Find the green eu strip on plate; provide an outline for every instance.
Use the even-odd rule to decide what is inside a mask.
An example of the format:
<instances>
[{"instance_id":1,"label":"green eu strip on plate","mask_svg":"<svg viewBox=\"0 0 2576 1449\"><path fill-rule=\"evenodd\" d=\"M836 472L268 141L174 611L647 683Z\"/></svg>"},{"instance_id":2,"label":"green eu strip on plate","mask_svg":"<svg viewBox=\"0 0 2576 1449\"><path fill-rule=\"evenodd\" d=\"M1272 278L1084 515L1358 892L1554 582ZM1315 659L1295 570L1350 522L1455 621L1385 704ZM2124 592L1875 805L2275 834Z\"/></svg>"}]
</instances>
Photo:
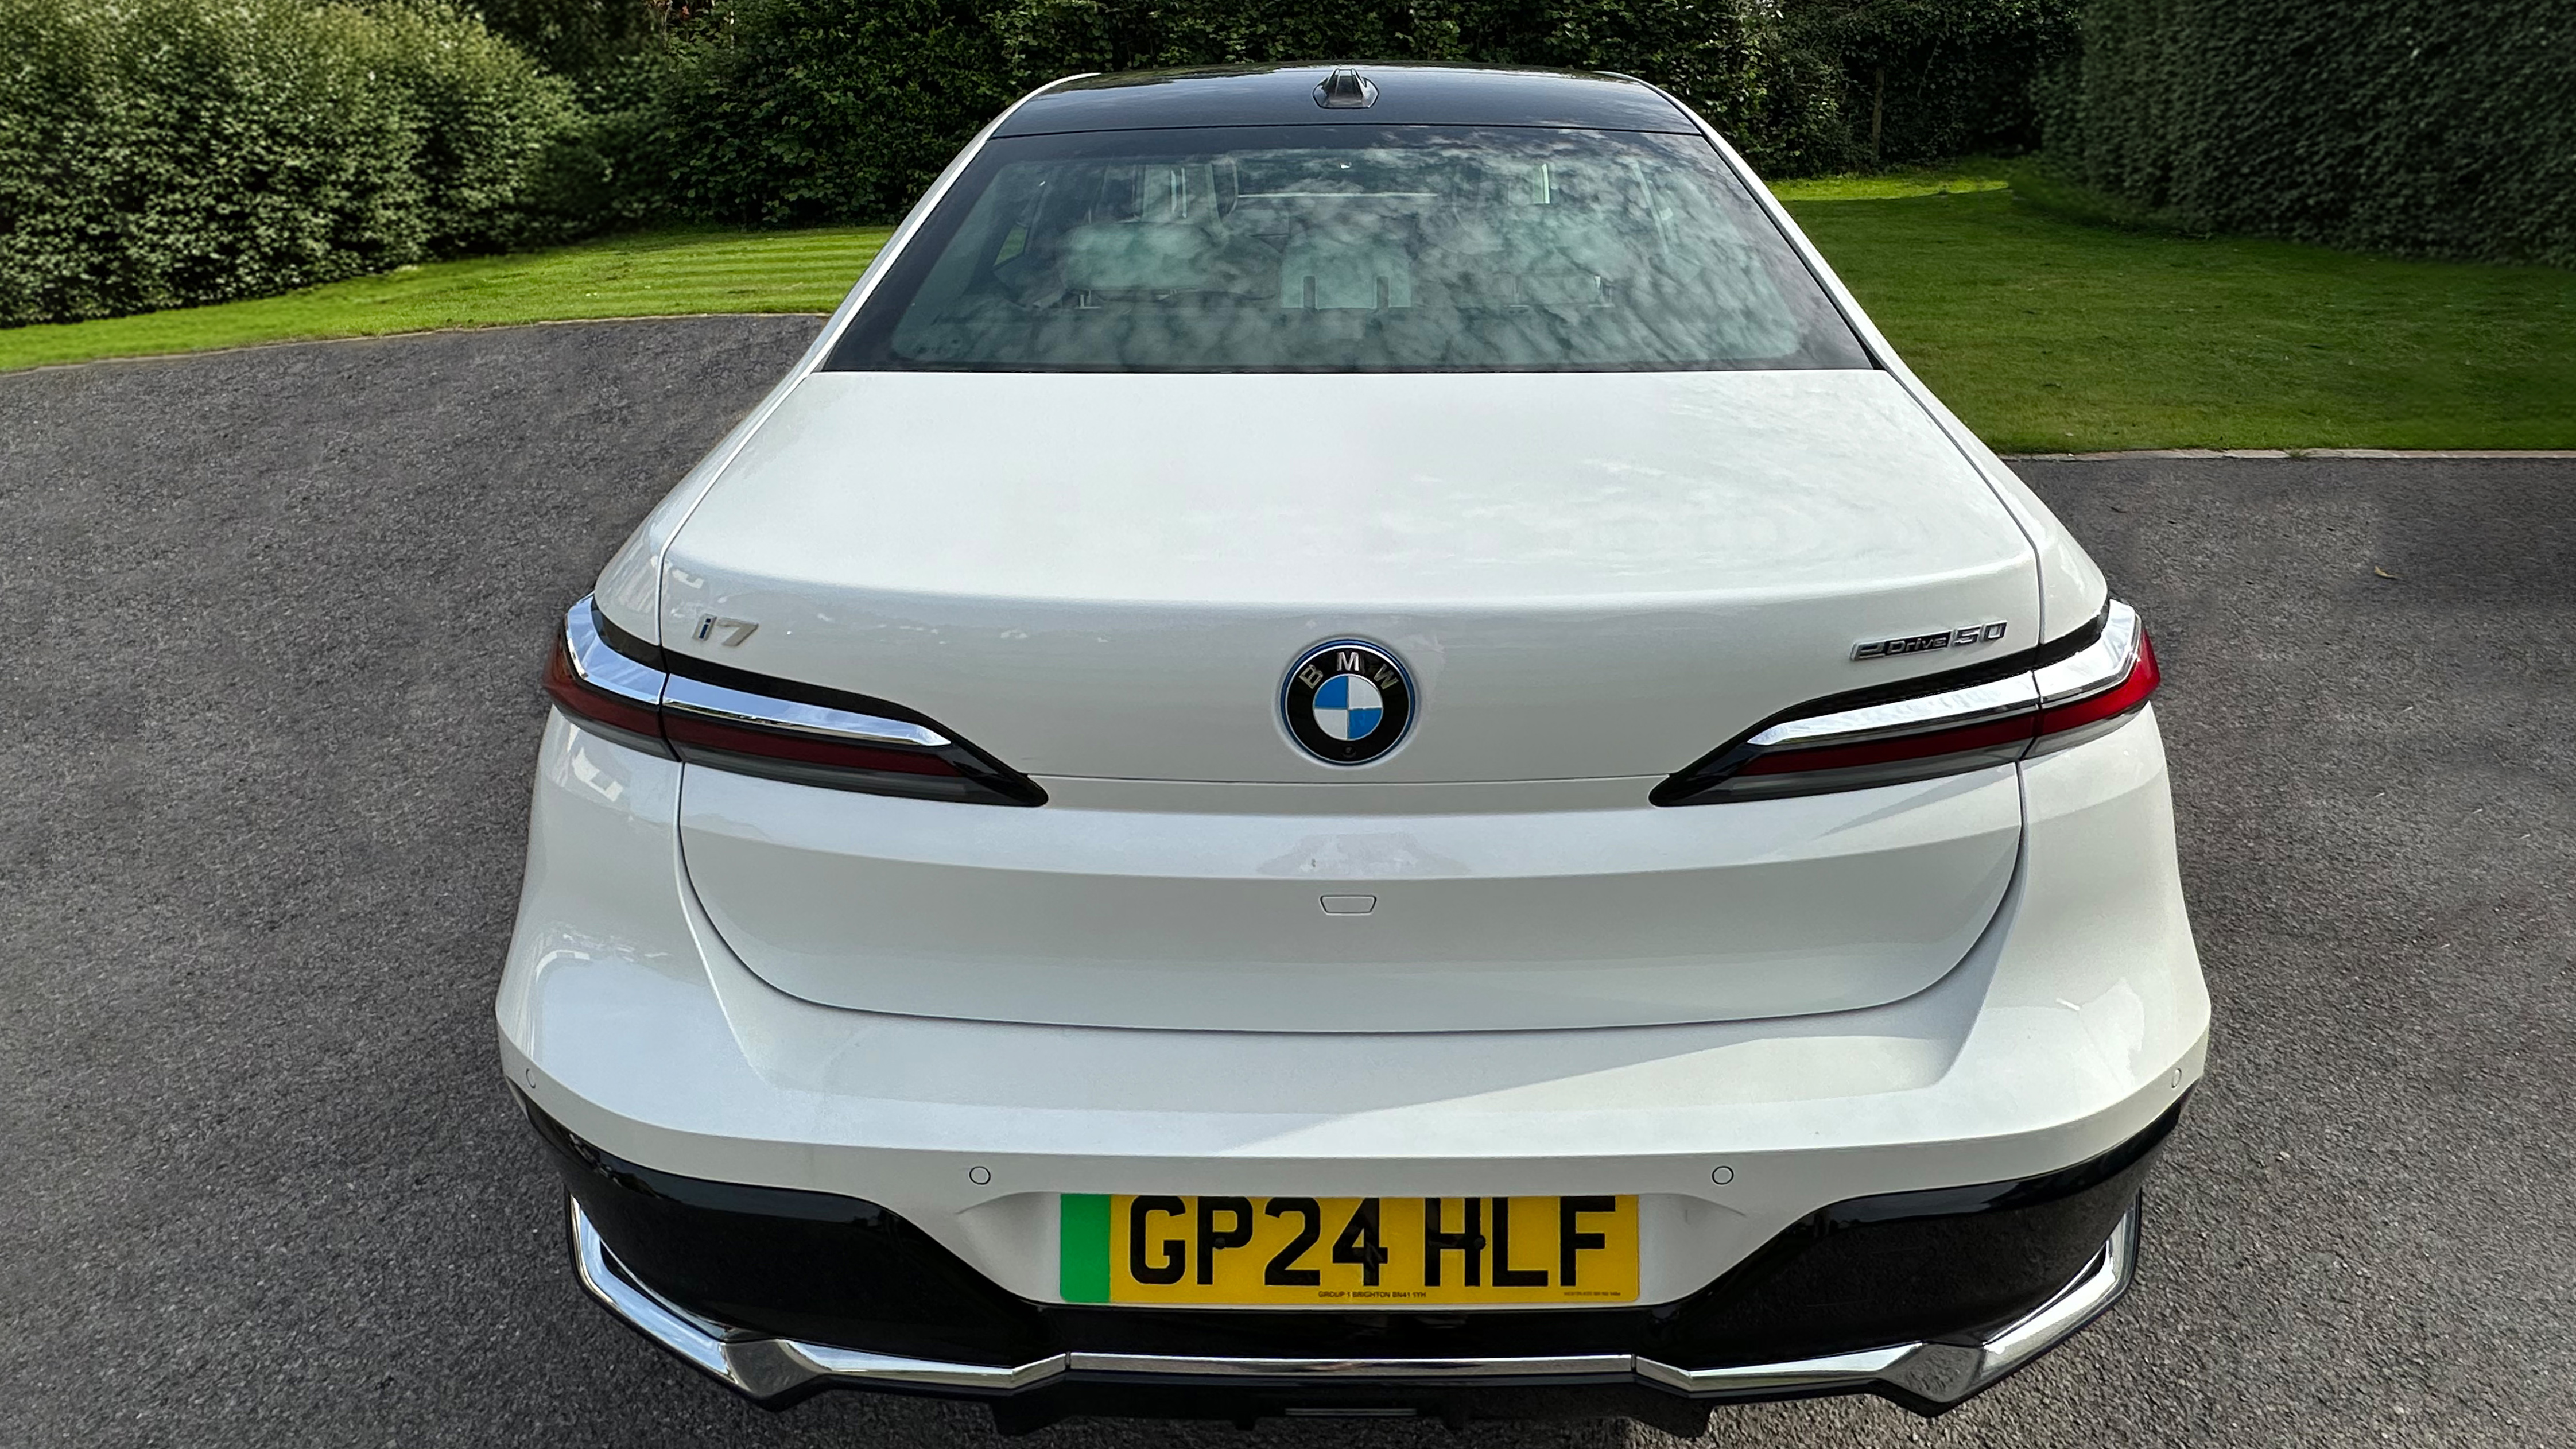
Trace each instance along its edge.
<instances>
[{"instance_id":1,"label":"green eu strip on plate","mask_svg":"<svg viewBox=\"0 0 2576 1449\"><path fill-rule=\"evenodd\" d=\"M1104 1303L1110 1300L1110 1263L1109 1250L1111 1197L1099 1194L1064 1194L1060 1195L1060 1293L1065 1301L1077 1303Z\"/></svg>"}]
</instances>

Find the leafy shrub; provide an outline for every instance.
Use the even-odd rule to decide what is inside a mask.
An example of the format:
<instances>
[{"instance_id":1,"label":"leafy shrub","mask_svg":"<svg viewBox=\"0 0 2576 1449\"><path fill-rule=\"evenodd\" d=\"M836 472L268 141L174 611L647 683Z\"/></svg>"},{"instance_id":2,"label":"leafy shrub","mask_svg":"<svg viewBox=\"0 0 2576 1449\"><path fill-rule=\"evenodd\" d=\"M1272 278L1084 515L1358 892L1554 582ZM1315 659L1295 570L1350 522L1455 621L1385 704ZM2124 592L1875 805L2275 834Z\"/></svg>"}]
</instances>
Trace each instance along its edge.
<instances>
[{"instance_id":1,"label":"leafy shrub","mask_svg":"<svg viewBox=\"0 0 2576 1449\"><path fill-rule=\"evenodd\" d=\"M448 0L0 0L11 105L0 113L0 323L103 315L270 293L433 257L664 220L793 224L895 217L988 117L1037 84L1074 71L1349 58L1519 64L1625 71L1666 86L1708 116L1766 173L1792 175L2013 143L2029 129L2026 76L2070 0L1070 0L481 0L482 13L581 78L582 95ZM675 21L667 35L642 19L648 5Z\"/></svg>"},{"instance_id":2,"label":"leafy shrub","mask_svg":"<svg viewBox=\"0 0 2576 1449\"><path fill-rule=\"evenodd\" d=\"M898 215L974 131L1018 94L1008 74L1000 35L977 0L740 0L663 61L643 103L610 123L648 150L615 153L624 191L643 197L632 209L662 208L681 217L772 225Z\"/></svg>"},{"instance_id":3,"label":"leafy shrub","mask_svg":"<svg viewBox=\"0 0 2576 1449\"><path fill-rule=\"evenodd\" d=\"M2329 6L2306 0L2090 0L2077 48L2043 73L2042 104L2047 156L2064 180L2103 195L2105 213L2135 215L2190 229L2262 232L2334 246L2399 253L2576 265L2576 117L2565 101L2576 89L2576 4L2568 0L2352 0Z\"/></svg>"},{"instance_id":4,"label":"leafy shrub","mask_svg":"<svg viewBox=\"0 0 2576 1449\"><path fill-rule=\"evenodd\" d=\"M521 0L473 0L469 8L494 32L554 72L580 80L596 75L644 49L659 28L658 13L673 8L669 0Z\"/></svg>"},{"instance_id":5,"label":"leafy shrub","mask_svg":"<svg viewBox=\"0 0 2576 1449\"><path fill-rule=\"evenodd\" d=\"M283 0L0 0L12 51L0 64L11 102L0 110L0 324L92 317L261 295L461 251L513 245L563 228L526 204L547 149L578 120L570 89L469 17L426 0L370 8Z\"/></svg>"},{"instance_id":6,"label":"leafy shrub","mask_svg":"<svg viewBox=\"0 0 2576 1449\"><path fill-rule=\"evenodd\" d=\"M900 212L975 129L1008 102L1041 82L1072 72L1349 58L1537 65L1630 72L1669 88L1710 118L1765 172L1797 175L1867 163L1872 152L1854 132L1851 70L1840 50L1868 42L1870 64L1900 77L1881 113L1881 147L1892 159L1945 154L1962 144L2009 145L2029 133L2029 69L2067 0L1788 0L1596 0L923 0L721 0L707 18L606 86L578 182L584 201L625 221L662 217L764 224L886 219Z\"/></svg>"},{"instance_id":7,"label":"leafy shrub","mask_svg":"<svg viewBox=\"0 0 2576 1449\"><path fill-rule=\"evenodd\" d=\"M1971 153L2013 154L2033 149L2040 139L2032 83L2036 73L2073 44L2079 0L1788 0L1783 16L1792 47L1817 62L1831 91L1812 146L1814 169L1849 169L1885 164L1920 163Z\"/></svg>"},{"instance_id":8,"label":"leafy shrub","mask_svg":"<svg viewBox=\"0 0 2576 1449\"><path fill-rule=\"evenodd\" d=\"M513 247L586 226L586 218L547 216L538 209L534 181L552 148L577 129L582 120L570 85L533 65L529 57L472 19L434 3L415 1L362 10L340 8L325 14L355 24L354 46L379 82L391 86L416 142L409 165L425 191L426 254L440 256Z\"/></svg>"}]
</instances>

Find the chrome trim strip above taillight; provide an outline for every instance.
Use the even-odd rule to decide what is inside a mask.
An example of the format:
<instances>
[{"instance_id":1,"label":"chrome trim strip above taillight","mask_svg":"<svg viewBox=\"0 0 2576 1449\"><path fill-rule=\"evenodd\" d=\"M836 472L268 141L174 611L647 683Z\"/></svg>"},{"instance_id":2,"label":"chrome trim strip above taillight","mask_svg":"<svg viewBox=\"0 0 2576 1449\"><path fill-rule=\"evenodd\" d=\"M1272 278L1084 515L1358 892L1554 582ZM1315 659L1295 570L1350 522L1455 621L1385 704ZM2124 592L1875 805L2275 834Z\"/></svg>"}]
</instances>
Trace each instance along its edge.
<instances>
[{"instance_id":1,"label":"chrome trim strip above taillight","mask_svg":"<svg viewBox=\"0 0 2576 1449\"><path fill-rule=\"evenodd\" d=\"M2153 654L2135 608L2111 599L2093 623L2019 658L1812 702L1811 713L1771 720L1663 781L1649 795L1653 804L1671 807L1831 792L1957 774L2080 743L2136 713L2156 684ZM1885 695L1908 687L1933 692L1891 699ZM1835 710L1836 701L1871 700Z\"/></svg>"},{"instance_id":2,"label":"chrome trim strip above taillight","mask_svg":"<svg viewBox=\"0 0 2576 1449\"><path fill-rule=\"evenodd\" d=\"M564 621L564 636L573 672L588 686L647 708L658 708L666 676L664 671L617 651L602 638L596 623L592 596L585 596L568 609Z\"/></svg>"},{"instance_id":3,"label":"chrome trim strip above taillight","mask_svg":"<svg viewBox=\"0 0 2576 1449\"><path fill-rule=\"evenodd\" d=\"M733 689L674 673L662 687L661 702L665 709L712 720L788 731L853 742L935 749L949 746L954 742L941 733L906 721L834 709Z\"/></svg>"},{"instance_id":4,"label":"chrome trim strip above taillight","mask_svg":"<svg viewBox=\"0 0 2576 1449\"><path fill-rule=\"evenodd\" d=\"M2017 715L2100 693L2126 679L2138 659L2139 615L2132 606L2114 599L2108 603L2099 637L2073 655L2032 672L1952 690L1771 724L1744 742L1758 749L1853 744L1935 728L1954 728Z\"/></svg>"},{"instance_id":5,"label":"chrome trim strip above taillight","mask_svg":"<svg viewBox=\"0 0 2576 1449\"><path fill-rule=\"evenodd\" d=\"M680 661L693 672L684 675L661 666L678 657L624 632L586 597L566 612L560 644L546 666L546 692L569 721L615 743L696 764L804 785L955 802L1029 807L1045 804L1047 792L1035 782L921 719L905 719L813 701L839 699L863 705L874 701L788 680L768 680L703 661ZM716 683L706 675L773 687L783 694Z\"/></svg>"},{"instance_id":6,"label":"chrome trim strip above taillight","mask_svg":"<svg viewBox=\"0 0 2576 1449\"><path fill-rule=\"evenodd\" d=\"M565 639L573 669L585 684L648 708L661 708L706 719L861 743L932 749L948 748L955 742L937 731L907 721L825 707L731 688L659 669L620 652L602 637L595 618L593 598L585 596L565 614Z\"/></svg>"},{"instance_id":7,"label":"chrome trim strip above taillight","mask_svg":"<svg viewBox=\"0 0 2576 1449\"><path fill-rule=\"evenodd\" d=\"M2099 637L2090 645L2065 659L2038 669L2034 676L2042 704L2054 705L2101 692L2125 681L2138 660L2141 625L2137 610L2116 598L2108 603Z\"/></svg>"},{"instance_id":8,"label":"chrome trim strip above taillight","mask_svg":"<svg viewBox=\"0 0 2576 1449\"><path fill-rule=\"evenodd\" d=\"M1966 688L1777 723L1752 736L1746 743L1760 748L1857 743L1880 737L1912 733L1929 726L1958 726L2030 712L2041 702L2032 675L2026 673Z\"/></svg>"}]
</instances>

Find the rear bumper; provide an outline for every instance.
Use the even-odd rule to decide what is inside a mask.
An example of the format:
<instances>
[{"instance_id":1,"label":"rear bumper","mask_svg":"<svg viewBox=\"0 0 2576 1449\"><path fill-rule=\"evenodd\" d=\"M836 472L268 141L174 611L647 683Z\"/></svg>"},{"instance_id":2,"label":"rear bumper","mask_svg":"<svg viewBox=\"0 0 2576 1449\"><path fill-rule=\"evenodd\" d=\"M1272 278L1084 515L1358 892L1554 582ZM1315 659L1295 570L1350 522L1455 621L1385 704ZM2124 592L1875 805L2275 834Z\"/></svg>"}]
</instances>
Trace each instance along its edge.
<instances>
[{"instance_id":1,"label":"rear bumper","mask_svg":"<svg viewBox=\"0 0 2576 1449\"><path fill-rule=\"evenodd\" d=\"M2022 767L2028 821L2022 861L1993 922L1962 964L1928 990L1879 1008L1771 1020L1588 1030L1390 1034L1130 1030L933 1019L831 1008L787 996L746 969L697 907L677 847L678 766L551 725L533 812L528 886L497 1006L506 1079L555 1121L619 1158L699 1179L817 1192L882 1204L1013 1296L1058 1300L1057 1195L1135 1193L1366 1196L1636 1194L1641 1215L1640 1303L1677 1303L1823 1205L1893 1192L2030 1178L2114 1149L2163 1115L2201 1074L2209 1011L2175 876L2164 767L2150 715L2110 736Z\"/></svg>"},{"instance_id":2,"label":"rear bumper","mask_svg":"<svg viewBox=\"0 0 2576 1449\"><path fill-rule=\"evenodd\" d=\"M1419 1413L1456 1419L1528 1413L1533 1392L1553 1411L1669 1416L1631 1407L1640 1393L1675 1405L1868 1392L1929 1415L1948 1409L2018 1369L2098 1316L2128 1288L2137 1258L2139 1188L2179 1109L2110 1153L2035 1179L1853 1200L1814 1212L1699 1293L1665 1308L1493 1313L1302 1313L1078 1307L1027 1302L1000 1291L898 1216L860 1200L686 1179L615 1159L530 1107L530 1115L567 1178L575 1269L594 1299L657 1344L748 1397L780 1405L830 1387L854 1387L993 1401L1004 1422L1031 1425L1080 1411L1251 1418L1267 1413Z\"/></svg>"},{"instance_id":3,"label":"rear bumper","mask_svg":"<svg viewBox=\"0 0 2576 1449\"><path fill-rule=\"evenodd\" d=\"M990 1395L1026 1414L1315 1407L1262 1378L1216 1390L1102 1374L1095 1356L1274 1361L1587 1360L1570 1389L1545 1372L1530 1393L1635 1396L1607 1412L1698 1403L1642 1367L1753 1372L1857 1353L1882 1356L1793 1386L1706 1388L1706 1396L1867 1390L1937 1409L1930 1364L1971 1393L2020 1322L2089 1274L2135 1194L2056 1220L2043 1254L1976 1230L1961 1240L2028 1267L1973 1303L1944 1290L1893 1294L1920 1312L1871 1320L1833 1309L1799 1330L1784 1317L1710 1316L1761 1330L1678 1342L1652 1326L1746 1275L1828 1206L2026 1183L2113 1155L2163 1122L2202 1072L2209 1011L2175 873L2164 763L2150 714L2110 735L2022 767L2025 844L2002 906L1964 961L1929 989L1877 1008L1769 1020L1607 1029L1415 1034L1143 1030L951 1020L839 1009L789 997L744 967L698 907L676 844L680 767L550 725L533 812L528 886L497 1005L502 1070L535 1110L633 1181L712 1184L729 1193L858 1204L936 1251L909 1299L876 1273L799 1304L758 1287L756 1266L723 1255L741 1234L679 1234L689 1251L658 1252L611 1197L575 1186L604 1243L593 1283L623 1282L715 1328L711 1373L767 1362L806 1387L850 1380L851 1353L1042 1377L1016 1389L908 1385ZM1638 1309L1479 1309L1317 1350L1277 1314L1087 1309L1061 1301L1058 1195L1139 1193L1328 1197L1635 1194L1641 1214ZM1382 1379L1333 1380L1335 1403L1476 1414L1505 1412L1480 1375L1466 1397L1385 1405ZM967 1335L930 1333L961 1303L986 1304L996 1322ZM1956 1256L1939 1244L1884 1259L1893 1274ZM848 1260L837 1248L792 1259L803 1266ZM798 1389L771 1376L756 1391L775 1397Z\"/></svg>"}]
</instances>

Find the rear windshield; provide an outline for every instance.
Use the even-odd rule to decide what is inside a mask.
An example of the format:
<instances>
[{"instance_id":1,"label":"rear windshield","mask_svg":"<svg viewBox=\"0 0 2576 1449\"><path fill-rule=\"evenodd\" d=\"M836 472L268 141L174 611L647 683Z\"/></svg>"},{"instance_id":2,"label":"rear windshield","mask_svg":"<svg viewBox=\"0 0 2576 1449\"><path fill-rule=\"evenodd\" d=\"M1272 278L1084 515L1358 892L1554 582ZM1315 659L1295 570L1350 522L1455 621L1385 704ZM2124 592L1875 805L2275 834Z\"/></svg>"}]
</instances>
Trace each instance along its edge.
<instances>
[{"instance_id":1,"label":"rear windshield","mask_svg":"<svg viewBox=\"0 0 2576 1449\"><path fill-rule=\"evenodd\" d=\"M1554 129L1318 125L1065 134L995 139L977 156L862 308L826 366L846 370L1091 371L1449 371L1862 368L1871 364L1828 298L1712 146L1698 136Z\"/></svg>"}]
</instances>

